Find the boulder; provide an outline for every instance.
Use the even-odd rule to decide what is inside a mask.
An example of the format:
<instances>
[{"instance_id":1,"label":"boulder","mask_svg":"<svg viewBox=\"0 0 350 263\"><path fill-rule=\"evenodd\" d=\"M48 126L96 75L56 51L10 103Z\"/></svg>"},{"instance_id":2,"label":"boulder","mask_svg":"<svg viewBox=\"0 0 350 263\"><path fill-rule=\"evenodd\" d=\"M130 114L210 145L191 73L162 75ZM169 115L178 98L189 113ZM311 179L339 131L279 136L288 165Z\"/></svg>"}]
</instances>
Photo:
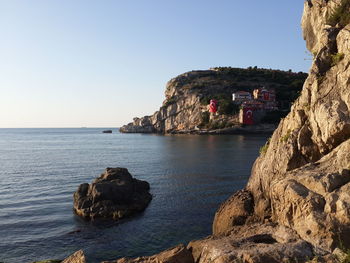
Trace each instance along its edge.
<instances>
[{"instance_id":1,"label":"boulder","mask_svg":"<svg viewBox=\"0 0 350 263\"><path fill-rule=\"evenodd\" d=\"M124 258L114 261L105 261L101 263L194 263L192 255L188 249L183 245L182 244L172 248L171 248L160 253L152 256L146 257L139 257L134 259Z\"/></svg>"},{"instance_id":2,"label":"boulder","mask_svg":"<svg viewBox=\"0 0 350 263\"><path fill-rule=\"evenodd\" d=\"M117 220L131 215L144 210L152 199L152 196L149 192L150 187L148 182L139 180L132 177L126 168L107 168L104 173L90 184L85 183L80 185L74 195L74 212L78 215L88 219L101 218L110 218Z\"/></svg>"},{"instance_id":3,"label":"boulder","mask_svg":"<svg viewBox=\"0 0 350 263\"><path fill-rule=\"evenodd\" d=\"M222 204L216 213L213 224L213 235L217 235L226 234L236 225L243 225L246 221L248 217L254 212L254 205L253 198L250 192L246 190L240 190L231 196L227 201Z\"/></svg>"}]
</instances>

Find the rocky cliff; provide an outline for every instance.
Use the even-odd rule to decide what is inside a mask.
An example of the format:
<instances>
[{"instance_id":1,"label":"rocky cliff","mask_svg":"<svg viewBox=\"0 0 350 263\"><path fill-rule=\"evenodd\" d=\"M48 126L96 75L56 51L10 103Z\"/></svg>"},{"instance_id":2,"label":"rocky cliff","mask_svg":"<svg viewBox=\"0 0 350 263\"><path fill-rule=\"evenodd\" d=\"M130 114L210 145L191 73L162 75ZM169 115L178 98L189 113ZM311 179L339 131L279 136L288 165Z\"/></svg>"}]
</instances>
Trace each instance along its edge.
<instances>
[{"instance_id":1,"label":"rocky cliff","mask_svg":"<svg viewBox=\"0 0 350 263\"><path fill-rule=\"evenodd\" d=\"M273 70L253 68L244 69L234 68L214 68L209 70L193 71L182 74L172 79L167 83L165 93L165 99L160 109L152 115L139 118L134 118L133 122L120 128L120 132L133 133L177 133L177 132L198 130L204 128L214 129L232 127L238 121L232 100L232 93L239 90L248 91L252 92L256 88L264 87L276 89L277 95L277 99L283 102L288 107L289 103L298 96L307 75L301 72L296 73ZM208 111L207 106L211 98L216 98L219 102L219 110L220 116L215 125L208 126L208 120L203 113Z\"/></svg>"},{"instance_id":2,"label":"rocky cliff","mask_svg":"<svg viewBox=\"0 0 350 263\"><path fill-rule=\"evenodd\" d=\"M255 202L255 213L262 218L270 218L279 224L293 228L303 239L308 241L316 247L329 251L335 247L340 235L343 244L350 245L350 202L349 188L350 176L350 117L349 113L350 103L350 25L330 24L328 23L340 7L350 1L329 1L313 0L305 3L302 25L307 47L315 56L309 76L306 81L301 95L293 106L290 114L282 121L269 142L266 152L256 160L247 188L253 195Z\"/></svg>"},{"instance_id":3,"label":"rocky cliff","mask_svg":"<svg viewBox=\"0 0 350 263\"><path fill-rule=\"evenodd\" d=\"M307 47L314 56L311 69L300 96L295 102L289 114L282 120L270 139L263 148L260 157L255 161L249 181L246 188L236 193L223 203L217 212L213 224L213 235L205 239L191 242L187 247L192 253L194 262L204 263L245 262L251 263L292 262L349 262L350 232L350 67L350 0L309 0L304 3L302 22L303 32Z\"/></svg>"},{"instance_id":4,"label":"rocky cliff","mask_svg":"<svg viewBox=\"0 0 350 263\"><path fill-rule=\"evenodd\" d=\"M293 230L300 239L312 245L313 254L330 256L336 247L350 247L350 84L350 20L342 20L341 10L345 10L344 14L349 16L350 8L349 1L312 0L305 2L302 26L307 47L314 56L312 67L303 88L301 95L294 104L290 114L282 120L265 147L263 153L256 161L244 194L235 194L219 210L214 221L213 230L215 235L227 234L238 225L252 221L269 222ZM339 21L334 22L338 15ZM329 261L336 262L334 258Z\"/></svg>"}]
</instances>

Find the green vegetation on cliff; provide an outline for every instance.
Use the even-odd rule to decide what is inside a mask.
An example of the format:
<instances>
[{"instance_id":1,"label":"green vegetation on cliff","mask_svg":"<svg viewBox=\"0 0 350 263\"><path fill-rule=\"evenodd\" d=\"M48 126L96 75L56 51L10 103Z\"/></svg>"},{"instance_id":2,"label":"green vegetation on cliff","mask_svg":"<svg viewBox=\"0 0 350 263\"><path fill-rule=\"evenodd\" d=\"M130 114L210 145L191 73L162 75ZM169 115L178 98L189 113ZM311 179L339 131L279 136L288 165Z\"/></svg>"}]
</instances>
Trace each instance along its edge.
<instances>
[{"instance_id":1,"label":"green vegetation on cliff","mask_svg":"<svg viewBox=\"0 0 350 263\"><path fill-rule=\"evenodd\" d=\"M216 94L209 96L202 97L200 101L201 105L208 105L211 99L213 99L217 100L219 106L218 109L218 113L220 114L229 115L233 115L238 113L239 111L239 106L233 103L232 98L232 94L228 93L219 93L221 94Z\"/></svg>"},{"instance_id":2,"label":"green vegetation on cliff","mask_svg":"<svg viewBox=\"0 0 350 263\"><path fill-rule=\"evenodd\" d=\"M255 89L259 86L265 86L268 88L272 88L276 90L276 97L277 101L285 102L287 104L293 102L299 96L304 82L307 76L307 74L303 72L293 73L291 70L287 71L268 69L253 67L249 67L246 69L226 67L219 67L215 69L220 73L229 76L236 81L238 85L237 89L252 92L252 85Z\"/></svg>"},{"instance_id":3,"label":"green vegetation on cliff","mask_svg":"<svg viewBox=\"0 0 350 263\"><path fill-rule=\"evenodd\" d=\"M346 25L350 23L350 0L342 0L339 6L335 8L331 14L329 16L326 22L330 25L333 26L339 25L342 28L346 26Z\"/></svg>"}]
</instances>

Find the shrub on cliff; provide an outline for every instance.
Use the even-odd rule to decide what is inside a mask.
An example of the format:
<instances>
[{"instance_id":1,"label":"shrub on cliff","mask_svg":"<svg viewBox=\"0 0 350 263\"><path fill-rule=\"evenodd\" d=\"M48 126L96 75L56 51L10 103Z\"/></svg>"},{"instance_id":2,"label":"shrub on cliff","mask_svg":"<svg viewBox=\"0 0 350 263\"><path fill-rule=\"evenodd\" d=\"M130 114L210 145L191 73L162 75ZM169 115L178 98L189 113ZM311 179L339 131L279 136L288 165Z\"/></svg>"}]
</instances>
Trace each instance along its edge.
<instances>
[{"instance_id":1,"label":"shrub on cliff","mask_svg":"<svg viewBox=\"0 0 350 263\"><path fill-rule=\"evenodd\" d=\"M341 28L345 27L348 24L350 23L350 0L342 0L339 6L335 8L328 18L326 23L332 26L336 26L338 23Z\"/></svg>"},{"instance_id":2,"label":"shrub on cliff","mask_svg":"<svg viewBox=\"0 0 350 263\"><path fill-rule=\"evenodd\" d=\"M201 122L200 126L204 126L208 124L210 119L210 113L207 111L203 112L201 114Z\"/></svg>"},{"instance_id":3,"label":"shrub on cliff","mask_svg":"<svg viewBox=\"0 0 350 263\"><path fill-rule=\"evenodd\" d=\"M166 107L167 107L172 104L176 103L176 99L174 96L168 99L167 100L163 106Z\"/></svg>"},{"instance_id":4,"label":"shrub on cliff","mask_svg":"<svg viewBox=\"0 0 350 263\"><path fill-rule=\"evenodd\" d=\"M218 113L220 114L229 115L233 115L238 113L239 111L239 106L235 104L234 104L232 100L220 100L219 103Z\"/></svg>"}]
</instances>

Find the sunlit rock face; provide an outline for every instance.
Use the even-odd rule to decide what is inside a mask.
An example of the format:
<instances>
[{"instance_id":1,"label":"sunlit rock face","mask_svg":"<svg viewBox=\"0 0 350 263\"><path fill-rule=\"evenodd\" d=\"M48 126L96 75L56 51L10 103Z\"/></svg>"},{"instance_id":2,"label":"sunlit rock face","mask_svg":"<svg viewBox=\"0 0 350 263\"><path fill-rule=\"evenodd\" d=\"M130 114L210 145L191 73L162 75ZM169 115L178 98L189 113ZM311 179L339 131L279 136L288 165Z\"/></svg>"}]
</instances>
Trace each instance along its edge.
<instances>
[{"instance_id":1,"label":"sunlit rock face","mask_svg":"<svg viewBox=\"0 0 350 263\"><path fill-rule=\"evenodd\" d=\"M301 95L293 105L291 113L281 122L271 138L266 153L260 156L255 162L247 188L253 195L255 202L255 214L262 218L269 218L278 223L295 229L300 236L315 246L330 252L336 245L340 235L343 243L350 245L349 234L350 227L349 223L350 203L349 187L350 175L350 117L349 113L350 103L350 24L344 27L326 25L329 17L341 1L328 1L314 0L305 2L302 25L307 47L314 56L313 63Z\"/></svg>"}]
</instances>

